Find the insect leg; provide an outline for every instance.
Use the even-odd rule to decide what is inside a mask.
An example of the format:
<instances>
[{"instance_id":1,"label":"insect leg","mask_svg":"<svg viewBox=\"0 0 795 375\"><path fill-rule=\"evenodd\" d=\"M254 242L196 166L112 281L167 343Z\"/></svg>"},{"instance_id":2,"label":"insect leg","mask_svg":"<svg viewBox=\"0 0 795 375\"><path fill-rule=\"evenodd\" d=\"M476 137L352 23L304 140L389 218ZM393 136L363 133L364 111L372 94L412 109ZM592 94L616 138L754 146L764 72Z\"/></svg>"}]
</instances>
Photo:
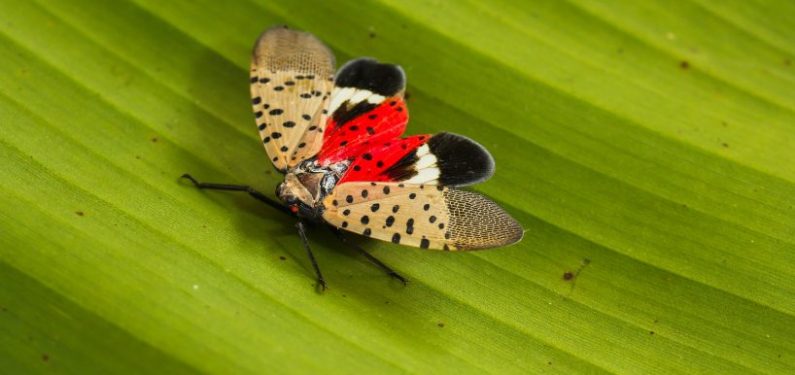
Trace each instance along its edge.
<instances>
[{"instance_id":1,"label":"insect leg","mask_svg":"<svg viewBox=\"0 0 795 375\"><path fill-rule=\"evenodd\" d=\"M288 208L276 201L268 197L262 193L246 185L237 185L199 182L189 174L183 174L180 178L185 178L191 181L194 185L196 187L200 189L223 190L230 191L242 191L247 193L256 199L267 204L272 207L284 212L292 216L293 215Z\"/></svg>"},{"instance_id":2,"label":"insect leg","mask_svg":"<svg viewBox=\"0 0 795 375\"><path fill-rule=\"evenodd\" d=\"M356 250L360 253L372 263L388 274L390 276L398 280L406 286L407 280L391 268L360 247L348 241L348 239L339 229L329 226L329 228L341 242L352 248Z\"/></svg>"},{"instance_id":3,"label":"insect leg","mask_svg":"<svg viewBox=\"0 0 795 375\"><path fill-rule=\"evenodd\" d=\"M306 233L305 225L303 221L299 221L296 225L304 247L306 250L313 267L316 274L317 280L317 286L320 291L324 291L326 288L326 283L322 275L318 265L309 245Z\"/></svg>"}]
</instances>

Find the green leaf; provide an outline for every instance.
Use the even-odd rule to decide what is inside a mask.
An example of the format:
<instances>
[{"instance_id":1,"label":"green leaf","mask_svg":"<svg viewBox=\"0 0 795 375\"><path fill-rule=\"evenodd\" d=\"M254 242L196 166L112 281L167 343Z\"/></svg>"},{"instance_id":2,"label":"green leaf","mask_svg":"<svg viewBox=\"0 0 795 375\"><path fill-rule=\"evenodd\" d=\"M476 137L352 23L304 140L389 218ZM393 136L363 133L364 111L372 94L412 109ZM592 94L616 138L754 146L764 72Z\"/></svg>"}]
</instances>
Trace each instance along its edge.
<instances>
[{"instance_id":1,"label":"green leaf","mask_svg":"<svg viewBox=\"0 0 795 375\"><path fill-rule=\"evenodd\" d=\"M788 1L597 1L479 2L398 1L300 2L129 1L125 2L4 0L0 5L0 352L2 373L62 372L67 373L481 373L795 373L795 188L795 3ZM258 142L249 107L247 69L251 44L264 28L281 23L313 32L335 49L339 63L361 54L403 65L409 77L410 133L450 131L470 136L489 148L498 163L495 177L475 188L509 210L528 230L522 243L502 249L468 253L435 252L361 240L364 247L411 280L404 288L317 227L310 241L331 288L321 295L315 292L313 274L291 219L239 193L201 192L177 179L185 171L207 181L247 183L270 194L279 180Z\"/></svg>"}]
</instances>

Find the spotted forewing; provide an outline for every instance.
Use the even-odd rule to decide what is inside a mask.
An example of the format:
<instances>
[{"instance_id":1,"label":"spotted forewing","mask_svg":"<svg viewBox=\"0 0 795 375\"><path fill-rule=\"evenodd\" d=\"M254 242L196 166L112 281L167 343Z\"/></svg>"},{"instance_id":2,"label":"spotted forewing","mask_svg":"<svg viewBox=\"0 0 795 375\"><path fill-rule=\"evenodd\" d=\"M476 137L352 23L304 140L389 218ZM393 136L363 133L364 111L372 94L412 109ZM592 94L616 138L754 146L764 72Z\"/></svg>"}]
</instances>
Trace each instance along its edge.
<instances>
[{"instance_id":1,"label":"spotted forewing","mask_svg":"<svg viewBox=\"0 0 795 375\"><path fill-rule=\"evenodd\" d=\"M340 228L363 235L395 243L423 248L453 251L482 249L513 243L521 239L523 232L519 224L495 203L478 194L441 186L409 184L389 182L352 182L339 185L324 201L325 209L323 217L326 221Z\"/></svg>"},{"instance_id":2,"label":"spotted forewing","mask_svg":"<svg viewBox=\"0 0 795 375\"><path fill-rule=\"evenodd\" d=\"M315 155L322 145L322 133L326 119L322 111L328 102L333 85L333 78L335 61L332 52L321 42L311 34L280 27L276 27L264 32L255 45L252 58L250 77L252 104L260 136L269 157L278 170L284 171Z\"/></svg>"}]
</instances>

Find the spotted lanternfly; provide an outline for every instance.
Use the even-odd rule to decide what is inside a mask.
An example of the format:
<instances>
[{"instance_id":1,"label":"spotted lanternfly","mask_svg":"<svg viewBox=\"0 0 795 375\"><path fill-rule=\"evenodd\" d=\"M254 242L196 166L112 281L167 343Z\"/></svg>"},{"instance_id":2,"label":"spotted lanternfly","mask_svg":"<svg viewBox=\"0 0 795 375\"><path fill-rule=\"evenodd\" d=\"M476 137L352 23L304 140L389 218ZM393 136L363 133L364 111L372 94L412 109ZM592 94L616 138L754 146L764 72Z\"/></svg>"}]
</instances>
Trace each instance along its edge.
<instances>
[{"instance_id":1,"label":"spotted lanternfly","mask_svg":"<svg viewBox=\"0 0 795 375\"><path fill-rule=\"evenodd\" d=\"M280 26L265 31L255 43L250 72L252 104L261 140L272 163L285 177L275 191L282 203L271 199L247 186L199 182L189 175L185 174L198 188L243 191L272 206L298 217L297 228L317 275L318 287L325 288L325 283L306 239L306 222L325 223L345 242L343 230L397 244L448 251L484 249L512 244L521 240L524 230L514 219L495 203L478 194L456 188L484 181L494 174L494 160L486 149L469 138L451 133L430 134L401 137L408 121L408 112L403 98L406 80L404 71L397 65L379 63L371 58L360 58L346 63L334 74L335 59L329 48L311 34ZM368 259L401 281L405 279L362 250Z\"/></svg>"}]
</instances>

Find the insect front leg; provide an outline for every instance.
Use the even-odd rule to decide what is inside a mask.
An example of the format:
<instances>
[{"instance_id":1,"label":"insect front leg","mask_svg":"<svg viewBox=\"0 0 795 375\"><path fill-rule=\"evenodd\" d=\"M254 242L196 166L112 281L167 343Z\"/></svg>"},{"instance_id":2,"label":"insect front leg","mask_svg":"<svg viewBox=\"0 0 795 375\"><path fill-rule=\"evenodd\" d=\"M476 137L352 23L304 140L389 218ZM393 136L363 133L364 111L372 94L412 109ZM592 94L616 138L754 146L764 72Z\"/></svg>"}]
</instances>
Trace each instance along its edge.
<instances>
[{"instance_id":1,"label":"insect front leg","mask_svg":"<svg viewBox=\"0 0 795 375\"><path fill-rule=\"evenodd\" d=\"M220 183L206 183L200 182L190 175L186 173L180 177L187 179L193 183L196 188L203 189L247 192L251 196L256 199L267 204L272 207L293 216L293 213L286 207L280 203L268 197L262 193L254 189L247 185L219 184Z\"/></svg>"}]
</instances>

